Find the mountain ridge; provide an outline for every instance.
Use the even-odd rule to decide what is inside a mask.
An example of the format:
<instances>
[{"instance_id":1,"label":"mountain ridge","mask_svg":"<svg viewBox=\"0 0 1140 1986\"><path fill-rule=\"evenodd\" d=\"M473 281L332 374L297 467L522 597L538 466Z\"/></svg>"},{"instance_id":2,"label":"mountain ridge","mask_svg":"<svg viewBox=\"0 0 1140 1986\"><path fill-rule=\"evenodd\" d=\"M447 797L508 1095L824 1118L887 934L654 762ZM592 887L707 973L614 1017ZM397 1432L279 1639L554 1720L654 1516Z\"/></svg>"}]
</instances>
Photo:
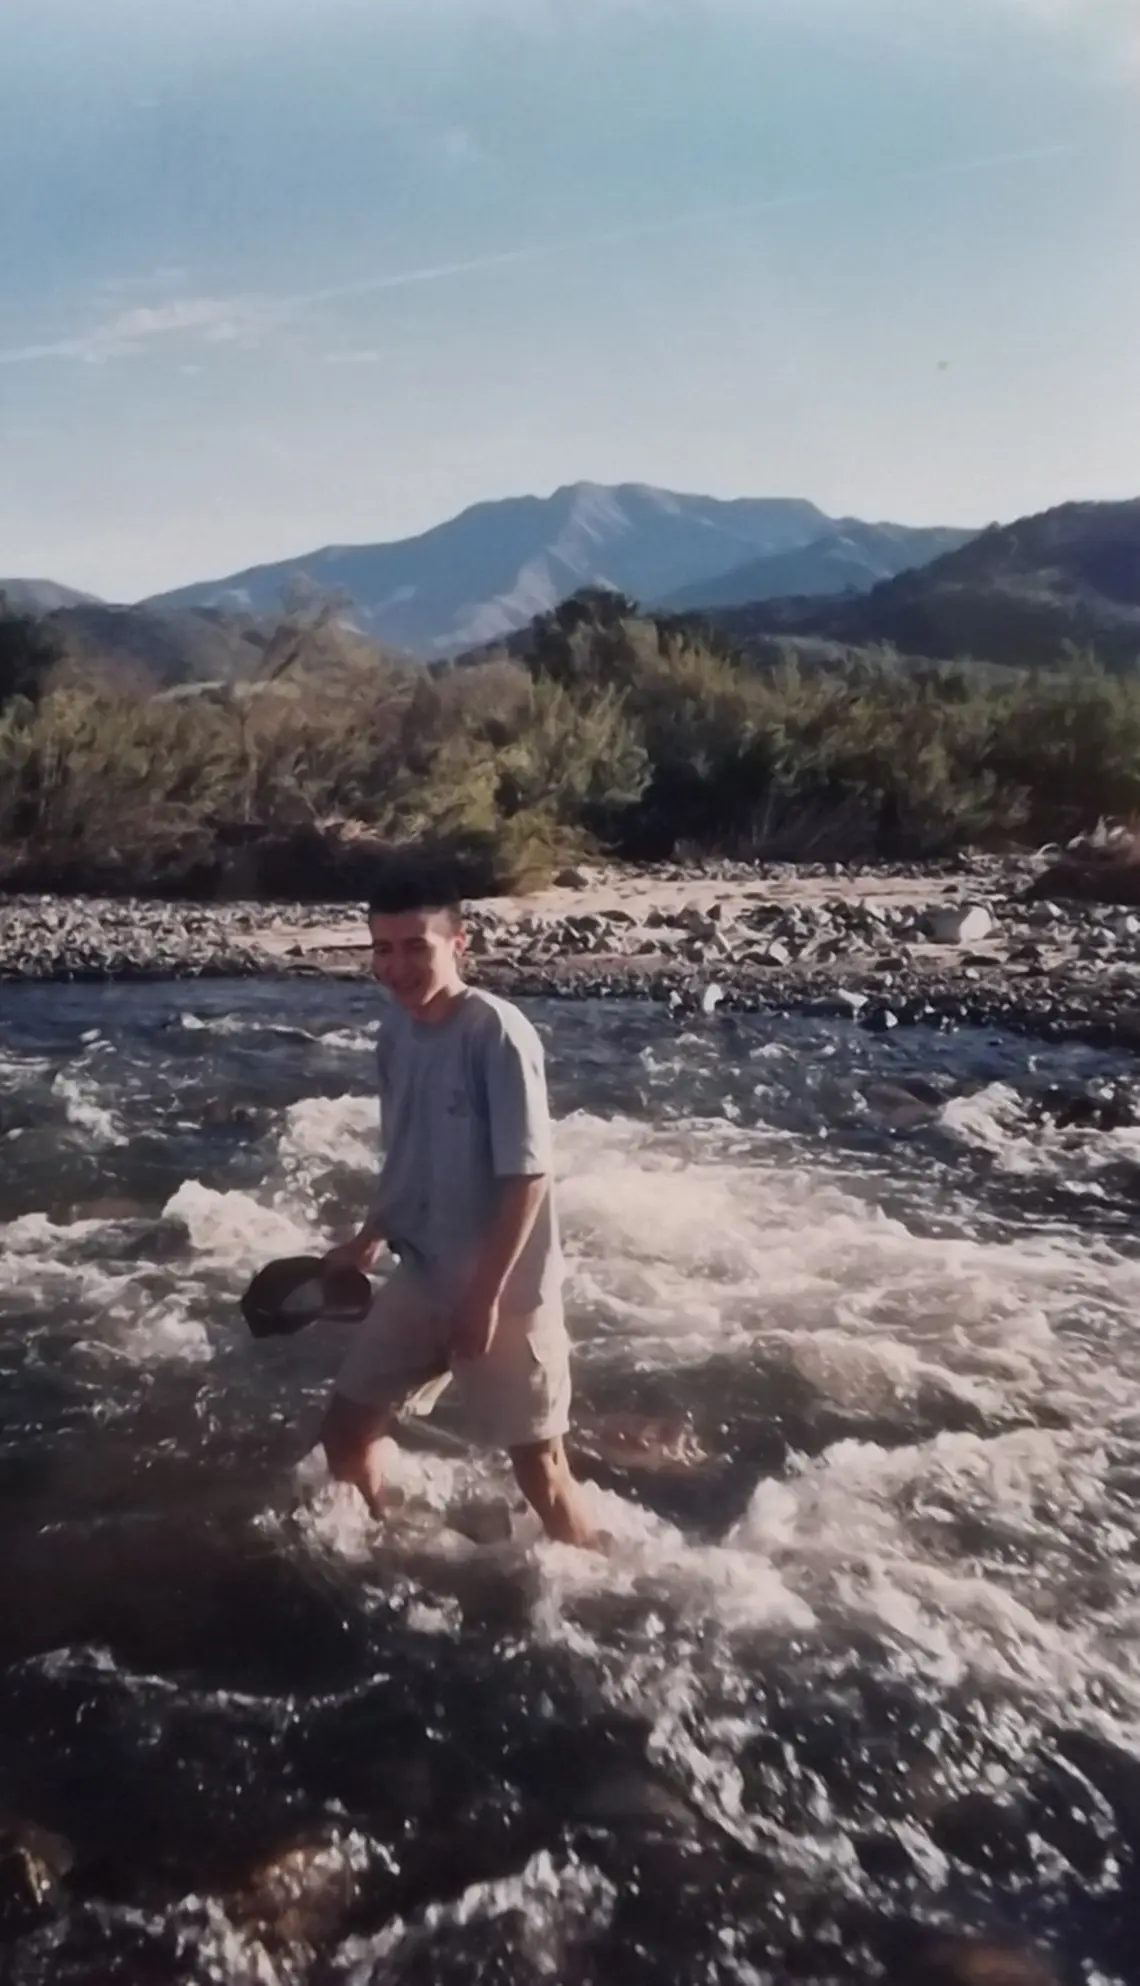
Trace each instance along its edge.
<instances>
[{"instance_id":1,"label":"mountain ridge","mask_svg":"<svg viewBox=\"0 0 1140 1986\"><path fill-rule=\"evenodd\" d=\"M699 587L756 558L796 553L834 533L838 523L805 498L713 498L636 483L611 485L583 482L561 486L548 497L530 495L481 502L413 537L381 544L327 545L300 557L253 566L220 578L171 590L139 603L148 608L210 607L258 616L280 611L283 599L297 586L344 599L347 619L365 635L429 659L458 654L508 635L583 587L605 586L651 606L665 603L678 586ZM905 545L910 526L858 526L862 532L884 531ZM917 526L916 545L926 544L928 530Z\"/></svg>"},{"instance_id":2,"label":"mountain ridge","mask_svg":"<svg viewBox=\"0 0 1140 1986\"><path fill-rule=\"evenodd\" d=\"M976 534L952 527L910 527L848 519L837 520L836 528L796 550L756 558L711 580L685 586L659 604L667 611L682 613L748 604L768 598L827 596L853 591L864 592L882 581L921 566L968 542Z\"/></svg>"},{"instance_id":3,"label":"mountain ridge","mask_svg":"<svg viewBox=\"0 0 1140 1986\"><path fill-rule=\"evenodd\" d=\"M1129 667L1140 663L1140 499L1114 502L1071 502L980 532L966 544L925 565L884 581L860 597L770 599L715 611L708 617L727 637L740 641L781 635L818 638L855 647L887 644L908 655L943 661L966 657L1023 667L1062 662L1071 650L1091 649L1108 666Z\"/></svg>"},{"instance_id":4,"label":"mountain ridge","mask_svg":"<svg viewBox=\"0 0 1140 1986\"><path fill-rule=\"evenodd\" d=\"M104 604L96 595L43 578L0 578L0 597L10 612L42 616L64 609L83 606L99 606Z\"/></svg>"}]
</instances>

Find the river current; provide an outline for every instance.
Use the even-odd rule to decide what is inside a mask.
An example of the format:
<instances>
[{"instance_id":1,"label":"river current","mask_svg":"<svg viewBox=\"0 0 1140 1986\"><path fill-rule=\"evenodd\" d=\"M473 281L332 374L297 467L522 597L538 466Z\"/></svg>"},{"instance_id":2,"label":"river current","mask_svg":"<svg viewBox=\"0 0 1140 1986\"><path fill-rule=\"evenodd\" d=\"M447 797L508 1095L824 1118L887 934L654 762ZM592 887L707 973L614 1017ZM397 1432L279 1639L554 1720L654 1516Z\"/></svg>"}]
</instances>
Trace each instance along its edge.
<instances>
[{"instance_id":1,"label":"river current","mask_svg":"<svg viewBox=\"0 0 1140 1986\"><path fill-rule=\"evenodd\" d=\"M1075 1979L1140 1982L1140 1244L1140 1131L1121 1057L978 1031L872 1033L826 1018L673 1018L649 1004L536 1004L554 1098L577 1392L576 1458L611 1547L597 1558L536 1541L497 1462L465 1450L447 1403L392 1454L397 1508L382 1530L325 1477L313 1436L344 1339L331 1327L255 1345L235 1306L252 1269L359 1217L377 1161L372 1049L379 1001L366 985L294 984L4 989L0 1009L0 1820L51 1842L58 1883L0 1927L0 1972L17 1986L210 1981L302 1986L821 1981L873 1979L926 1924L1032 1937Z\"/></svg>"}]
</instances>

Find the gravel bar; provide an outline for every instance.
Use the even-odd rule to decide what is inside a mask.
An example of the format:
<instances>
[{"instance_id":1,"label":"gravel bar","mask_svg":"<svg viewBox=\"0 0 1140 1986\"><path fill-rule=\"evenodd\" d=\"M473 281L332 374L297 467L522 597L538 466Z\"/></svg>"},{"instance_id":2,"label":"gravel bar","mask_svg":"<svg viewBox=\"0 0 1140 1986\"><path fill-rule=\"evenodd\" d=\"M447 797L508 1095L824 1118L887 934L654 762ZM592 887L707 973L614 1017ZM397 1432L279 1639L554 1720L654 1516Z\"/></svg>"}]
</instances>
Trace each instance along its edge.
<instances>
[{"instance_id":1,"label":"gravel bar","mask_svg":"<svg viewBox=\"0 0 1140 1986\"><path fill-rule=\"evenodd\" d=\"M571 872L540 897L475 905L472 910L472 978L505 995L571 998L653 998L680 1014L763 1010L843 1014L866 1026L993 1024L1039 1036L1140 1048L1140 915L1111 906L1026 899L1037 870L1026 860L977 857L942 865L866 871L833 865L709 865L696 870ZM367 968L367 939L360 908L341 905L195 904L23 896L0 900L0 980L7 983L219 979L358 974Z\"/></svg>"}]
</instances>

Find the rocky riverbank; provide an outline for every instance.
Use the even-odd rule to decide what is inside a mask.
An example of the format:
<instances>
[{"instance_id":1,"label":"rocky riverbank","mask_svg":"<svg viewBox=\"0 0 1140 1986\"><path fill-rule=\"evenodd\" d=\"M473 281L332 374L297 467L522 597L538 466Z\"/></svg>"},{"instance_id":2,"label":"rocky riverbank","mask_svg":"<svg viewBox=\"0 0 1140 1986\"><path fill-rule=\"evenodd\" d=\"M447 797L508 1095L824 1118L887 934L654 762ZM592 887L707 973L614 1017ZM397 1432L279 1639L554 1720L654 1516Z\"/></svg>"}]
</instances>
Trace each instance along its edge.
<instances>
[{"instance_id":1,"label":"rocky riverbank","mask_svg":"<svg viewBox=\"0 0 1140 1986\"><path fill-rule=\"evenodd\" d=\"M533 899L484 901L471 911L473 976L503 993L589 997L646 996L666 1002L675 1010L824 1008L882 1029L919 1021L999 1023L1054 1037L1065 1035L1140 1047L1140 914L1112 906L1033 899L1042 866L1029 860L977 857L941 866L861 871L833 865L715 865L689 870L571 872ZM37 981L353 973L365 970L368 940L360 911L350 906L177 905L134 901L17 897L0 906L0 979Z\"/></svg>"}]
</instances>

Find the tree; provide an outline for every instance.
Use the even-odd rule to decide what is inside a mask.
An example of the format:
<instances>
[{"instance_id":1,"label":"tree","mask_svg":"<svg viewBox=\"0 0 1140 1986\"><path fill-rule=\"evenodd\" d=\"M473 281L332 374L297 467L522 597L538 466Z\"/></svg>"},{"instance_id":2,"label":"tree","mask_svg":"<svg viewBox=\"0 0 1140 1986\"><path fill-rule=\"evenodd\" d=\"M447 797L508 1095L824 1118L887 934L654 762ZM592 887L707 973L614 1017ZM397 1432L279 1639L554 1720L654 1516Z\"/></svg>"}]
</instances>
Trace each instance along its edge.
<instances>
[{"instance_id":1,"label":"tree","mask_svg":"<svg viewBox=\"0 0 1140 1986\"><path fill-rule=\"evenodd\" d=\"M51 670L62 660L62 645L53 627L45 620L9 609L4 593L0 590L0 708L16 696L23 696L34 702L39 700Z\"/></svg>"}]
</instances>

